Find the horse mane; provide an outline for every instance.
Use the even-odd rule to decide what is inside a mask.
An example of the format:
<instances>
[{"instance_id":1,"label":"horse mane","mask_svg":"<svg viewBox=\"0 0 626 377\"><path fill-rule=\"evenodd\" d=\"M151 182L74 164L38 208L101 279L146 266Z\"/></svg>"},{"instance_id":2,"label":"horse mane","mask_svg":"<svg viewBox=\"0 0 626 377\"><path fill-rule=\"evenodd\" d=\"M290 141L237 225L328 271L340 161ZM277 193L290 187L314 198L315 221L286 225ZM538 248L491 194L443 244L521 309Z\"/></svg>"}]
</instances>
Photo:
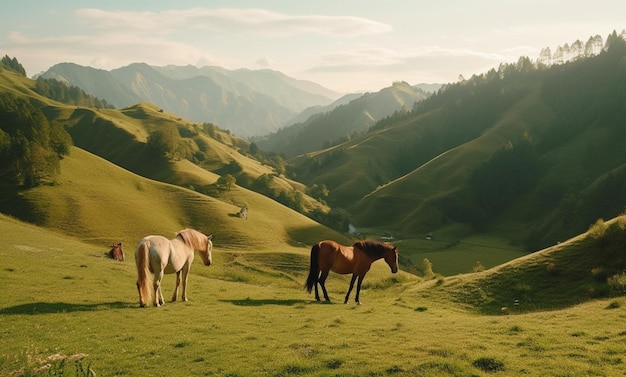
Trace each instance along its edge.
<instances>
[{"instance_id":1,"label":"horse mane","mask_svg":"<svg viewBox=\"0 0 626 377\"><path fill-rule=\"evenodd\" d=\"M353 244L353 246L363 251L367 256L372 257L382 257L387 251L392 250L394 247L385 243L374 241L367 240L369 241L358 241Z\"/></svg>"},{"instance_id":2,"label":"horse mane","mask_svg":"<svg viewBox=\"0 0 626 377\"><path fill-rule=\"evenodd\" d=\"M186 245L194 249L199 250L203 250L207 248L208 237L200 232L193 229L185 229L178 232L176 236L181 238Z\"/></svg>"}]
</instances>

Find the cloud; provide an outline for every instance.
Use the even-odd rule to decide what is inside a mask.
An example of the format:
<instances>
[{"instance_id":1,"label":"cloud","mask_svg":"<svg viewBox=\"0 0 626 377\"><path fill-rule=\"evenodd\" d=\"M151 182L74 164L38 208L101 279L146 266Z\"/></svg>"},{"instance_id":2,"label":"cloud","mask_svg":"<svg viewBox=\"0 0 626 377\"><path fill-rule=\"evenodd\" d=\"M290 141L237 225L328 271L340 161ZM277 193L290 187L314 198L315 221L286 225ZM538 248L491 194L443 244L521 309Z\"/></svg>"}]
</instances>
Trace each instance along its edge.
<instances>
[{"instance_id":1,"label":"cloud","mask_svg":"<svg viewBox=\"0 0 626 377\"><path fill-rule=\"evenodd\" d=\"M180 29L192 29L235 34L250 34L270 36L302 34L307 33L331 36L356 36L386 33L392 30L390 25L364 18L349 16L301 15L293 15L260 9L246 9L224 8L217 9L199 8L158 12L145 12L113 11L90 8L76 10L74 14L84 25L88 25L95 29L108 30L125 30L133 32L146 32L160 34L172 33Z\"/></svg>"},{"instance_id":2,"label":"cloud","mask_svg":"<svg viewBox=\"0 0 626 377\"><path fill-rule=\"evenodd\" d=\"M14 45L13 50L16 55L38 63L29 68L36 72L46 69L52 65L62 61L70 61L78 64L91 66L104 69L112 69L135 62L143 62L156 65L167 64L173 64L186 65L193 61L203 65L225 65L222 61L212 58L202 49L186 43L164 38L151 37L116 31L105 35L69 35L61 36L29 37L19 33L12 33L10 39Z\"/></svg>"},{"instance_id":3,"label":"cloud","mask_svg":"<svg viewBox=\"0 0 626 377\"><path fill-rule=\"evenodd\" d=\"M264 56L256 61L257 65L258 65L261 67L266 68L270 67L272 62L270 58L266 56Z\"/></svg>"},{"instance_id":4,"label":"cloud","mask_svg":"<svg viewBox=\"0 0 626 377\"><path fill-rule=\"evenodd\" d=\"M382 70L391 68L410 67L428 62L443 61L455 62L453 63L460 66L459 61L474 62L482 61L494 65L510 60L510 56L495 53L478 51L470 49L454 49L435 46L427 46L410 49L394 49L371 46L364 46L353 49L329 53L322 55L315 67L310 68L305 72L347 72L362 69L378 69Z\"/></svg>"}]
</instances>

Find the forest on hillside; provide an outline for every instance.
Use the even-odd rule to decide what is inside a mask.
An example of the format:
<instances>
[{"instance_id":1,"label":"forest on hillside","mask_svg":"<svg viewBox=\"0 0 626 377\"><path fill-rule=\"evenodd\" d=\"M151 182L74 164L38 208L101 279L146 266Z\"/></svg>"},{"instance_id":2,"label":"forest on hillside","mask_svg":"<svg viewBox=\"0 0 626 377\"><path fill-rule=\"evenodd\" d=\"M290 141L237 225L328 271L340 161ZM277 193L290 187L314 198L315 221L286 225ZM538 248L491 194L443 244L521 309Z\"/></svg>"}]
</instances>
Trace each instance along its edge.
<instances>
[{"instance_id":1,"label":"forest on hillside","mask_svg":"<svg viewBox=\"0 0 626 377\"><path fill-rule=\"evenodd\" d=\"M329 191L328 204L350 209L351 214L367 224L377 221L382 227L398 225L385 222L383 213L411 214L401 226L406 227L434 229L453 223L470 224L476 232L490 232L505 214L527 225L516 241L529 250L535 250L583 232L599 218L611 218L623 212L626 204L625 148L622 141L626 135L626 43L623 36L613 32L597 54L595 47L579 56L568 55L568 62L549 64L522 57L515 63L503 64L485 73L444 86L436 93L404 112L397 112L379 121L362 137L326 151L292 160L287 171L308 184L325 183ZM456 161L457 170L467 172L467 179L459 186L440 188L445 194L419 192L411 195L410 184L394 185L397 178L406 183L420 176L420 168L448 151L467 148L471 141L474 148L492 149L487 159ZM481 137L501 124L504 118L523 123L525 131L503 141L499 148L480 143ZM340 171L367 172L367 179L358 180L359 190L375 192L363 199L350 194L355 187L331 176L329 170ZM529 114L518 113L521 103L537 103L546 112L539 121L530 119ZM371 156L377 145L386 145L393 134L397 141L392 152ZM411 197L430 197L426 204ZM514 209L519 202L529 203L522 209ZM386 190L374 191L383 186Z\"/></svg>"},{"instance_id":2,"label":"forest on hillside","mask_svg":"<svg viewBox=\"0 0 626 377\"><path fill-rule=\"evenodd\" d=\"M67 155L72 144L71 136L67 133L63 126L55 123L49 123L41 110L26 100L9 93L0 93L0 178L4 184L28 187L37 186L46 180L51 181L59 173L60 165L60 159Z\"/></svg>"}]
</instances>

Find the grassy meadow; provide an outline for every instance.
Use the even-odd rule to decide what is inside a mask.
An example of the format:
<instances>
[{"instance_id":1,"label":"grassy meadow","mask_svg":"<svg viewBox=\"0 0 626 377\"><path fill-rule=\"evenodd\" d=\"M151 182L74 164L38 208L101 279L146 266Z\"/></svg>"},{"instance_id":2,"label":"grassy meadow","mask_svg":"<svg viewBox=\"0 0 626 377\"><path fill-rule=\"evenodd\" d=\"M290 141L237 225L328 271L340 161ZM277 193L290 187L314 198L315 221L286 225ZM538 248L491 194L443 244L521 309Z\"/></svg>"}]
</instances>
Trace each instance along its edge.
<instances>
[{"instance_id":1,"label":"grassy meadow","mask_svg":"<svg viewBox=\"0 0 626 377\"><path fill-rule=\"evenodd\" d=\"M361 209L363 223L379 223L381 228L360 230L369 238L379 238L387 226L407 234L392 240L399 247L403 271L393 276L384 262L376 262L366 277L361 294L362 305L342 304L350 277L331 274L326 284L333 303L318 303L304 289L311 244L325 238L348 244L352 239L240 185L209 197L191 189L213 184L219 176L186 160L156 161L145 150L145 141L151 130L185 121L146 103L121 110L97 110L61 105L39 97L50 120L69 126L76 147L61 162L61 173L45 184L24 191L0 185L0 204L20 220L0 214L0 356L0 376L83 375L72 371L90 369L98 376L574 376L623 376L626 347L626 253L626 216L591 225L588 233L529 255L513 242L525 224L507 222L491 234L477 234L458 224L434 229L429 225L439 217L432 203L468 176L452 156L475 162L488 156L482 146L471 143L443 154L421 168L375 190L353 206ZM197 258L189 279L189 302L168 302L161 308L139 308L133 248L145 234L171 235L187 226L214 235L213 265L207 268ZM326 179L342 182L351 196L363 188L348 188L354 184L375 185L369 170L381 151L393 150L406 134L398 127L382 130L350 147L366 153L349 156L351 170L323 169ZM235 139L218 132L221 142L200 134L208 167L237 162L252 179L273 171L238 152ZM525 129L524 123L511 128L497 127L481 136L493 149ZM27 79L1 74L0 87L31 96ZM111 243L123 242L127 260L119 263L105 256ZM163 282L164 298L171 297L175 277L167 274ZM277 187L302 188L301 184L276 175ZM389 167L381 166L378 182L388 182ZM236 215L243 204L249 209L246 221ZM530 100L518 106L541 110L541 106ZM381 138L389 148L375 147L374 138ZM426 275L423 260L432 262L432 271ZM427 191L434 193L421 198L414 193ZM400 213L397 208L417 209ZM503 117L499 125L513 121Z\"/></svg>"},{"instance_id":2,"label":"grassy meadow","mask_svg":"<svg viewBox=\"0 0 626 377\"><path fill-rule=\"evenodd\" d=\"M378 261L365 281L361 306L341 304L348 284L347 277L332 275L327 284L333 304L316 303L302 287L308 266L307 248L285 252L235 252L214 247L214 265L208 268L195 261L190 278L189 302L166 303L162 308L139 308L135 284L136 277L131 247L125 249L127 260L120 263L106 257L107 249L0 215L4 246L0 251L0 283L3 293L0 303L0 375L19 375L21 369L27 376L53 354L82 357L80 366L89 367L99 376L503 376L610 376L623 375L626 346L626 299L620 298L593 300L558 310L517 313L511 305L511 315L486 315L453 299L451 289L459 288L454 278L477 283L503 274L498 270L443 279L423 281L409 274L391 275L385 263ZM174 283L172 274L164 278L164 296L170 297ZM73 370L72 361L66 361L66 376Z\"/></svg>"}]
</instances>

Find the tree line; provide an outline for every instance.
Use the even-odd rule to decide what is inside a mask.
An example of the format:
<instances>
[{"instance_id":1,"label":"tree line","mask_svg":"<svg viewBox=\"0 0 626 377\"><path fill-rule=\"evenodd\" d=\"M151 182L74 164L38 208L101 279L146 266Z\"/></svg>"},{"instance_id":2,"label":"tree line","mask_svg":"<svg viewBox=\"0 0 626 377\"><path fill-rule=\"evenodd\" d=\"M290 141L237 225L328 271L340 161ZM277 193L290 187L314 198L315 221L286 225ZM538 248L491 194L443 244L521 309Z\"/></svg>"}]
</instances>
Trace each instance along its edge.
<instances>
[{"instance_id":1,"label":"tree line","mask_svg":"<svg viewBox=\"0 0 626 377\"><path fill-rule=\"evenodd\" d=\"M15 57L11 58L7 55L5 55L0 62L2 66L20 75L25 76L26 76L26 72L24 68L18 61Z\"/></svg>"},{"instance_id":2,"label":"tree line","mask_svg":"<svg viewBox=\"0 0 626 377\"><path fill-rule=\"evenodd\" d=\"M55 79L47 79L40 77L35 81L34 91L43 96L67 104L95 108L107 108L111 109L115 107L107 102L107 101L88 94L78 87L77 86L69 85Z\"/></svg>"},{"instance_id":3,"label":"tree line","mask_svg":"<svg viewBox=\"0 0 626 377\"><path fill-rule=\"evenodd\" d=\"M0 176L4 182L18 186L27 187L34 187L47 180L51 181L60 171L60 160L68 154L73 143L71 137L61 124L49 123L42 111L27 100L10 93L0 93Z\"/></svg>"}]
</instances>

